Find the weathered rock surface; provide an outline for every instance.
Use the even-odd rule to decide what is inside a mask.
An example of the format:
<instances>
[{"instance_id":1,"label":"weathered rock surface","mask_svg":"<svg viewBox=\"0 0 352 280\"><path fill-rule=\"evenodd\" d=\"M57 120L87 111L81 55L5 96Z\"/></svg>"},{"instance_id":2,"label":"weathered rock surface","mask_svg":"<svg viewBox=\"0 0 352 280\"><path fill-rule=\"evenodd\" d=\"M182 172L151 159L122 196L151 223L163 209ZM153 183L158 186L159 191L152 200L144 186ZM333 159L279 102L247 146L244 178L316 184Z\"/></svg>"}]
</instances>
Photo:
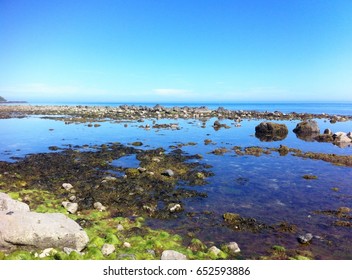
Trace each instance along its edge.
<instances>
[{"instance_id":1,"label":"weathered rock surface","mask_svg":"<svg viewBox=\"0 0 352 280\"><path fill-rule=\"evenodd\" d=\"M161 260L187 260L187 257L183 254L173 250L166 250L162 252Z\"/></svg>"},{"instance_id":2,"label":"weathered rock surface","mask_svg":"<svg viewBox=\"0 0 352 280\"><path fill-rule=\"evenodd\" d=\"M256 130L255 136L261 140L262 141L277 141L285 139L288 133L288 129L286 125L285 124L281 124L270 122L263 122L261 123L255 127L255 132Z\"/></svg>"},{"instance_id":3,"label":"weathered rock surface","mask_svg":"<svg viewBox=\"0 0 352 280\"><path fill-rule=\"evenodd\" d=\"M0 248L9 249L16 249L17 246L21 246L21 248L36 248L40 249L69 247L79 251L83 250L88 243L89 239L85 231L73 220L60 213L40 213L30 212L27 204L12 199L6 194L0 192Z\"/></svg>"},{"instance_id":4,"label":"weathered rock surface","mask_svg":"<svg viewBox=\"0 0 352 280\"><path fill-rule=\"evenodd\" d=\"M60 213L46 213L24 212L13 212L9 215L7 211L0 211L0 247L11 248L17 245L23 247L32 247L41 249L50 248L58 248L69 247L80 251L84 249L90 239L82 228L74 221Z\"/></svg>"},{"instance_id":5,"label":"weathered rock surface","mask_svg":"<svg viewBox=\"0 0 352 280\"><path fill-rule=\"evenodd\" d=\"M241 251L237 243L235 242L230 242L226 244L225 247L230 253L239 253Z\"/></svg>"},{"instance_id":6,"label":"weathered rock surface","mask_svg":"<svg viewBox=\"0 0 352 280\"><path fill-rule=\"evenodd\" d=\"M30 211L29 206L26 204L22 202L14 200L8 195L4 193L0 193L0 211L24 211L22 212Z\"/></svg>"},{"instance_id":7,"label":"weathered rock surface","mask_svg":"<svg viewBox=\"0 0 352 280\"><path fill-rule=\"evenodd\" d=\"M76 203L74 203L65 201L61 203L63 204L62 205L69 213L74 214L77 212L78 208L78 204Z\"/></svg>"}]
</instances>

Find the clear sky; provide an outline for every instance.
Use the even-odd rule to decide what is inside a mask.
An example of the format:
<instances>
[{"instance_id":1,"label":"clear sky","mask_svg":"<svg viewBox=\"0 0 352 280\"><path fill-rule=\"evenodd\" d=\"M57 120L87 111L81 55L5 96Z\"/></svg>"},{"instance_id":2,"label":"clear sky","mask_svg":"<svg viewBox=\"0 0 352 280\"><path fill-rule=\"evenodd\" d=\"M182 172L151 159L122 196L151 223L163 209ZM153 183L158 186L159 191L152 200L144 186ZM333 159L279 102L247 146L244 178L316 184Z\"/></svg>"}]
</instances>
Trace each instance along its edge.
<instances>
[{"instance_id":1,"label":"clear sky","mask_svg":"<svg viewBox=\"0 0 352 280\"><path fill-rule=\"evenodd\" d=\"M352 0L344 0L158 0L0 0L0 95L9 100L45 101L62 102L68 101L137 102L159 102L266 101L352 101Z\"/></svg>"}]
</instances>

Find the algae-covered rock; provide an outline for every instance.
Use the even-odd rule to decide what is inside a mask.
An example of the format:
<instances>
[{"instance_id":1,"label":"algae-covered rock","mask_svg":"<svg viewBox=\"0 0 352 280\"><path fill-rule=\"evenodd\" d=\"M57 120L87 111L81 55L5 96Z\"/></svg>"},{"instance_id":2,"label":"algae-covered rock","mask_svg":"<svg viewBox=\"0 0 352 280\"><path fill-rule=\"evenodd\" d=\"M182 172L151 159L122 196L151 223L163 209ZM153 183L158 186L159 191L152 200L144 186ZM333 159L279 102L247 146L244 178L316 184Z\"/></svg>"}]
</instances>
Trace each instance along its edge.
<instances>
[{"instance_id":1,"label":"algae-covered rock","mask_svg":"<svg viewBox=\"0 0 352 280\"><path fill-rule=\"evenodd\" d=\"M307 135L318 134L320 133L320 129L316 121L314 120L307 120L297 124L295 129L292 131L299 135Z\"/></svg>"}]
</instances>

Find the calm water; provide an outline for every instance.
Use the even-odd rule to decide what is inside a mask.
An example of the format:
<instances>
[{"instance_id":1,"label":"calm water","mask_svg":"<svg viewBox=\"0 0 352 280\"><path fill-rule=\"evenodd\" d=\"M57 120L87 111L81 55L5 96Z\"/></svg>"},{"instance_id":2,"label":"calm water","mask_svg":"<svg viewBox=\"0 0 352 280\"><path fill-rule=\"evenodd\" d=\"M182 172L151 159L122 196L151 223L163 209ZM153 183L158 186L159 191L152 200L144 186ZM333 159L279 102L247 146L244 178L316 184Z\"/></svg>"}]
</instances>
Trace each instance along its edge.
<instances>
[{"instance_id":1,"label":"calm water","mask_svg":"<svg viewBox=\"0 0 352 280\"><path fill-rule=\"evenodd\" d=\"M244 255L248 257L263 253L273 245L281 245L293 249L302 249L296 238L297 234L309 232L322 237L322 241L316 241L308 247L318 259L352 259L352 228L331 226L333 218L312 213L317 210L335 210L341 207L352 207L352 168L335 166L329 163L290 156L281 157L276 153L259 157L251 156L236 156L234 152L227 153L222 156L208 154L217 147L225 147L230 149L234 146L248 146L277 147L281 144L306 151L352 155L352 147L340 148L329 143L308 142L297 138L292 130L299 121L277 121L287 125L290 132L284 140L276 142L262 142L254 136L254 128L260 121L243 121L241 127L235 127L231 121L221 120L232 128L215 131L211 126L216 119L208 120L206 128L197 120L176 120L160 119L157 123L179 123L181 130L145 130L138 127L141 125L152 124L152 120L147 120L143 123L128 123L128 127L124 127L124 123L106 121L96 128L81 124L65 125L63 122L45 119L36 116L22 119L8 119L0 120L0 129L2 133L0 140L0 160L13 161L13 157L22 157L30 153L49 152L48 146L90 145L117 142L128 145L135 141L141 141L145 149L163 147L167 150L172 150L169 146L181 143L196 142L196 146L185 146L181 149L187 153L204 155L201 161L211 165L215 176L208 178L208 184L195 189L209 193L207 198L194 198L184 201L186 212L200 213L193 219L183 216L175 220L165 221L149 220L151 226L169 229L181 233L185 233L194 228L200 228L198 233L205 241L219 243L230 241L238 242ZM238 213L246 217L252 217L269 225L285 221L298 226L299 232L293 235L258 234L247 232L235 232L223 226L221 217L224 212ZM347 122L332 124L325 120L317 120L321 129L329 128L333 131L352 131L352 122ZM336 105L331 106L315 107L316 113L324 113L347 114L352 111L348 105ZM116 166L135 167L138 163L133 155L113 162ZM304 108L290 104L276 105L267 108L267 110L294 111L298 112ZM318 175L318 180L306 180L301 177L306 174ZM215 144L204 146L204 139L211 139ZM208 210L214 213L211 217L200 214ZM266 110L258 105L250 104L260 110ZM331 191L333 187L339 188L338 192ZM301 105L306 109L311 105ZM249 109L242 107L238 109Z\"/></svg>"}]
</instances>

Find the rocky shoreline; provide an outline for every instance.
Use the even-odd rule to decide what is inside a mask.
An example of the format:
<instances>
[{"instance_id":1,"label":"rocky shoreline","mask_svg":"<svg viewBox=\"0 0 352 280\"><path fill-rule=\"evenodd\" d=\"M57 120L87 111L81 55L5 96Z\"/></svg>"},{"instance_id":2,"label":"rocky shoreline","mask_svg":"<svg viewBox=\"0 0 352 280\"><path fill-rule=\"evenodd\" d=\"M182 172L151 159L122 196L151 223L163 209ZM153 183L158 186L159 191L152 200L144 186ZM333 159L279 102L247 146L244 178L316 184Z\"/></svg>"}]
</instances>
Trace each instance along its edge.
<instances>
[{"instance_id":1,"label":"rocky shoreline","mask_svg":"<svg viewBox=\"0 0 352 280\"><path fill-rule=\"evenodd\" d=\"M0 107L0 119L9 118L19 118L31 115L66 116L70 116L72 122L86 122L92 119L99 120L109 119L114 120L137 120L154 118L159 119L164 118L179 119L177 118L188 119L195 119L206 120L215 117L221 119L229 119L238 122L244 119L286 120L329 119L332 123L352 120L352 116L344 115L315 114L305 113L298 113L294 112L286 114L278 111L272 112L247 111L239 110L234 111L220 107L216 110L212 110L204 106L200 107L165 107L157 104L153 107L129 105L123 105L115 107L105 106L58 106L20 105L8 106L4 105ZM63 117L61 118L70 121L69 117Z\"/></svg>"}]
</instances>

